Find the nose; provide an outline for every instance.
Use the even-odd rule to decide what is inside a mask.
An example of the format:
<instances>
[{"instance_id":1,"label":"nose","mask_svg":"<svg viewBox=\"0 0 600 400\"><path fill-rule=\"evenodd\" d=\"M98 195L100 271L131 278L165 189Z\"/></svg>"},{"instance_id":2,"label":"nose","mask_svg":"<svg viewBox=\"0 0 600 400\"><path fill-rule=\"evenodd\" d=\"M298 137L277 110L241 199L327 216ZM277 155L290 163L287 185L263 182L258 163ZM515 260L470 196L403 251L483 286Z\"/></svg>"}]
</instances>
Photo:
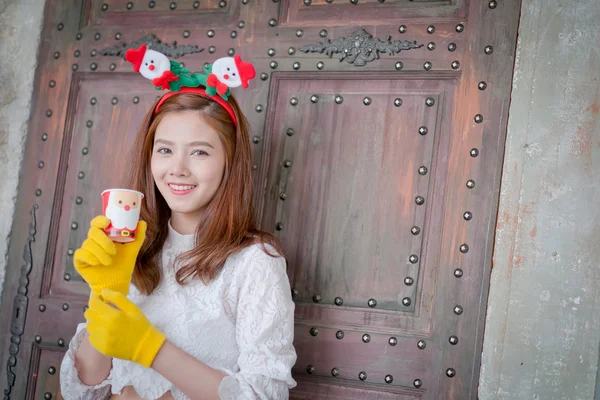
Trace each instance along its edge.
<instances>
[{"instance_id":1,"label":"nose","mask_svg":"<svg viewBox=\"0 0 600 400\"><path fill-rule=\"evenodd\" d=\"M229 79L229 75L228 74L224 74L223 78L224 76L224 79L228 80Z\"/></svg>"},{"instance_id":2,"label":"nose","mask_svg":"<svg viewBox=\"0 0 600 400\"><path fill-rule=\"evenodd\" d=\"M127 205L124 207L125 211L129 211L131 209L129 205Z\"/></svg>"},{"instance_id":3,"label":"nose","mask_svg":"<svg viewBox=\"0 0 600 400\"><path fill-rule=\"evenodd\" d=\"M189 168L188 170L187 165L184 157L180 158L177 158L173 157L173 162L170 173L171 176L185 177L190 175Z\"/></svg>"},{"instance_id":4,"label":"nose","mask_svg":"<svg viewBox=\"0 0 600 400\"><path fill-rule=\"evenodd\" d=\"M149 68L150 71L154 71L155 67L154 65L150 65Z\"/></svg>"}]
</instances>

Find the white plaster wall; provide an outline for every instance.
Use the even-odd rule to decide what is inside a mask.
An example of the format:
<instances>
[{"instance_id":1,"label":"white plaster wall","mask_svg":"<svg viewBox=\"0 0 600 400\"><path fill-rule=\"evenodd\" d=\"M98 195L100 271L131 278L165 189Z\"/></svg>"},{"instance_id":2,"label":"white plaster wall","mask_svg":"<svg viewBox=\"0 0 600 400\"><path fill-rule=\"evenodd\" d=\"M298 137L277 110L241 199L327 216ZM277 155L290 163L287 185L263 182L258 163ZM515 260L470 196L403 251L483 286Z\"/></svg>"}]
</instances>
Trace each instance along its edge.
<instances>
[{"instance_id":1,"label":"white plaster wall","mask_svg":"<svg viewBox=\"0 0 600 400\"><path fill-rule=\"evenodd\" d=\"M0 222L0 282L0 288L3 288L6 269L6 259L14 213L18 184L29 120L34 76L37 63L37 55L43 18L44 0L0 0Z\"/></svg>"},{"instance_id":2,"label":"white plaster wall","mask_svg":"<svg viewBox=\"0 0 600 400\"><path fill-rule=\"evenodd\" d=\"M600 97L600 0L523 0L503 174L481 370L479 397L483 399L593 400L596 387L600 338Z\"/></svg>"}]
</instances>

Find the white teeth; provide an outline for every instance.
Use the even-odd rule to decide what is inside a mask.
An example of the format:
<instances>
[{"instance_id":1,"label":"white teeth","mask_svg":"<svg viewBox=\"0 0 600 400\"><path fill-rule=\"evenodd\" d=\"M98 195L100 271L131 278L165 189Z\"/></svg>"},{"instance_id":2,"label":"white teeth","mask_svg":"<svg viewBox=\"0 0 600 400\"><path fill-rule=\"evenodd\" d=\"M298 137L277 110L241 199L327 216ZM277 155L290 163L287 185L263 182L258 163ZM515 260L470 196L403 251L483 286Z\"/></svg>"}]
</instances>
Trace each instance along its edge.
<instances>
[{"instance_id":1,"label":"white teeth","mask_svg":"<svg viewBox=\"0 0 600 400\"><path fill-rule=\"evenodd\" d=\"M184 186L178 185L169 184L169 187L175 190L179 191L183 191L190 190L196 187L197 186L188 185Z\"/></svg>"}]
</instances>

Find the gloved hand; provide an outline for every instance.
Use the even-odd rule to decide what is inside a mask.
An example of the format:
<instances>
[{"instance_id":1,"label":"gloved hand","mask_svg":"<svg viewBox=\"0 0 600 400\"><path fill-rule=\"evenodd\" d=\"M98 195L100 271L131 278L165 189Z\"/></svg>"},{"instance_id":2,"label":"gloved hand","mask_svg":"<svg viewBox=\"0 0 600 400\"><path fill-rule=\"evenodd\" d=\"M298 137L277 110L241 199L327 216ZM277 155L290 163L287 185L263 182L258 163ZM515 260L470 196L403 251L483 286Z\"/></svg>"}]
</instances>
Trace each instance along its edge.
<instances>
[{"instance_id":1,"label":"gloved hand","mask_svg":"<svg viewBox=\"0 0 600 400\"><path fill-rule=\"evenodd\" d=\"M100 296L93 295L90 300L90 305L84 316L88 321L86 329L89 333L89 339L92 345L101 353L107 356L136 362L148 368L152 365L156 355L166 340L166 336L154 327L138 307L121 293L107 289L103 289ZM112 303L116 308L107 303Z\"/></svg>"},{"instance_id":2,"label":"gloved hand","mask_svg":"<svg viewBox=\"0 0 600 400\"><path fill-rule=\"evenodd\" d=\"M99 294L105 287L127 295L138 253L144 240L147 226L143 220L138 222L135 241L123 244L113 242L103 231L110 223L109 218L102 216L98 216L91 220L87 238L83 243L81 247L74 252L74 267L90 287L92 294Z\"/></svg>"}]
</instances>

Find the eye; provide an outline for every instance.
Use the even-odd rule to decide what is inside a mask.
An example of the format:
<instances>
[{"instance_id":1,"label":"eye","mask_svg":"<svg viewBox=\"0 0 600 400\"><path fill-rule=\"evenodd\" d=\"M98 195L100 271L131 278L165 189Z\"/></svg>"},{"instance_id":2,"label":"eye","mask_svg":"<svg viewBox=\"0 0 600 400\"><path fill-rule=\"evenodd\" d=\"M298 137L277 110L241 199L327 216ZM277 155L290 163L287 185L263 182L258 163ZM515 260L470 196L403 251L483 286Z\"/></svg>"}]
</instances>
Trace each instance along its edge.
<instances>
[{"instance_id":1,"label":"eye","mask_svg":"<svg viewBox=\"0 0 600 400\"><path fill-rule=\"evenodd\" d=\"M148 63L146 61L145 65L148 66Z\"/></svg>"},{"instance_id":2,"label":"eye","mask_svg":"<svg viewBox=\"0 0 600 400\"><path fill-rule=\"evenodd\" d=\"M154 63L154 60L151 60L151 63Z\"/></svg>"},{"instance_id":3,"label":"eye","mask_svg":"<svg viewBox=\"0 0 600 400\"><path fill-rule=\"evenodd\" d=\"M136 202L132 202L134 203L131 205L136 206Z\"/></svg>"},{"instance_id":4,"label":"eye","mask_svg":"<svg viewBox=\"0 0 600 400\"><path fill-rule=\"evenodd\" d=\"M203 150L196 150L192 152L192 155L199 155L197 156L204 155L208 155L208 153L207 153Z\"/></svg>"},{"instance_id":5,"label":"eye","mask_svg":"<svg viewBox=\"0 0 600 400\"><path fill-rule=\"evenodd\" d=\"M170 149L166 148L159 148L157 151L157 153L163 154L167 154L171 152Z\"/></svg>"},{"instance_id":6,"label":"eye","mask_svg":"<svg viewBox=\"0 0 600 400\"><path fill-rule=\"evenodd\" d=\"M230 69L231 68L227 67L227 71L230 71Z\"/></svg>"},{"instance_id":7,"label":"eye","mask_svg":"<svg viewBox=\"0 0 600 400\"><path fill-rule=\"evenodd\" d=\"M236 76L236 73L232 73L232 76Z\"/></svg>"},{"instance_id":8,"label":"eye","mask_svg":"<svg viewBox=\"0 0 600 400\"><path fill-rule=\"evenodd\" d=\"M121 204L122 204L122 201L120 199L118 203Z\"/></svg>"}]
</instances>

